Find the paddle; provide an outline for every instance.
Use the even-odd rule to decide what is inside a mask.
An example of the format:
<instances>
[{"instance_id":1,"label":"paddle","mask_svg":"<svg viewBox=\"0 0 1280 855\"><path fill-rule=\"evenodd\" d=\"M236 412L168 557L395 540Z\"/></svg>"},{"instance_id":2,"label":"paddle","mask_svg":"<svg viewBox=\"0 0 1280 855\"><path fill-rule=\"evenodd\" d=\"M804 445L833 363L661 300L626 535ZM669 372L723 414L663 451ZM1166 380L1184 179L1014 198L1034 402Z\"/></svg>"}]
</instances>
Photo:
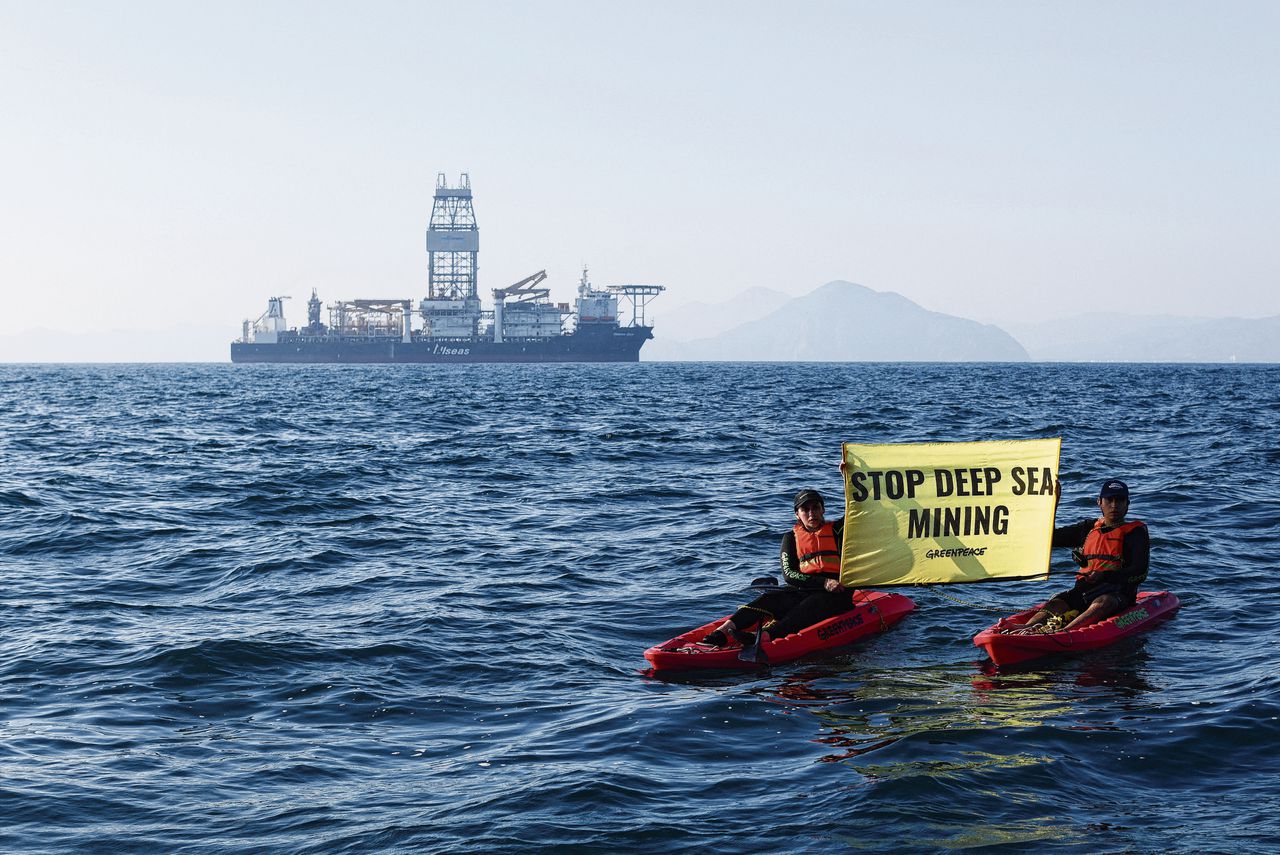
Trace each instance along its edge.
<instances>
[{"instance_id":1,"label":"paddle","mask_svg":"<svg viewBox=\"0 0 1280 855\"><path fill-rule=\"evenodd\" d=\"M751 647L743 649L738 658L742 661L767 664L769 660L762 646L763 630L763 621L757 629L754 643ZM787 586L779 585L774 577L760 577L750 582L749 589L762 593L767 593L786 590Z\"/></svg>"},{"instance_id":2,"label":"paddle","mask_svg":"<svg viewBox=\"0 0 1280 855\"><path fill-rule=\"evenodd\" d=\"M737 658L741 661L760 664L768 664L769 660L767 654L762 646L762 640L764 633L763 626L759 626L757 629L754 643L751 647L743 649Z\"/></svg>"}]
</instances>

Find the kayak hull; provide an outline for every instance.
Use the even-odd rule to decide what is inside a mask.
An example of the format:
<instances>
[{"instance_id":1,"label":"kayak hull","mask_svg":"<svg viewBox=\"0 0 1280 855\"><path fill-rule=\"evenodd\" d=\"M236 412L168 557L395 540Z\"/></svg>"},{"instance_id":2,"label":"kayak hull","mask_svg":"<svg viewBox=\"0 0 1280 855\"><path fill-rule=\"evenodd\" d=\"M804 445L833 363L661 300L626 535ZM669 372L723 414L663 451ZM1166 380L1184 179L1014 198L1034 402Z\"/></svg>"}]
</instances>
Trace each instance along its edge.
<instances>
[{"instance_id":1,"label":"kayak hull","mask_svg":"<svg viewBox=\"0 0 1280 855\"><path fill-rule=\"evenodd\" d=\"M1042 606L1035 607L1000 620L974 637L974 644L983 649L996 665L1012 665L1056 653L1069 653L1093 650L1145 631L1173 616L1181 604L1178 598L1169 591L1149 592L1139 593L1133 606L1107 619L1075 630L1037 635L1008 635L1005 631L1025 624Z\"/></svg>"},{"instance_id":2,"label":"kayak hull","mask_svg":"<svg viewBox=\"0 0 1280 855\"><path fill-rule=\"evenodd\" d=\"M735 642L721 649L698 643L704 636L722 624L728 616L710 622L645 651L644 655L655 671L715 669L752 669L793 660L814 652L844 646L869 635L889 629L915 608L914 602L906 596L878 591L855 591L853 608L849 611L782 638L768 641L761 646L767 661L746 661L739 658L744 649Z\"/></svg>"}]
</instances>

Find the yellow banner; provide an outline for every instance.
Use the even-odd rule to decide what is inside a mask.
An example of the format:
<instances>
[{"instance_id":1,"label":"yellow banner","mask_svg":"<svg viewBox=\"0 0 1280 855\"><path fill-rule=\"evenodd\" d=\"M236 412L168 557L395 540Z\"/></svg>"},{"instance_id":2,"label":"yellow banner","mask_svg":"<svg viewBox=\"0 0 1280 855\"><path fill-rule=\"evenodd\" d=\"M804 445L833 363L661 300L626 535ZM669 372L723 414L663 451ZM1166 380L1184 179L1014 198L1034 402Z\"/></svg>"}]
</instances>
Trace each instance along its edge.
<instances>
[{"instance_id":1,"label":"yellow banner","mask_svg":"<svg viewBox=\"0 0 1280 855\"><path fill-rule=\"evenodd\" d=\"M849 587L1039 578L1047 578L1055 507L1053 485L1058 472L1061 439L955 443L843 444L846 510L840 582Z\"/></svg>"}]
</instances>

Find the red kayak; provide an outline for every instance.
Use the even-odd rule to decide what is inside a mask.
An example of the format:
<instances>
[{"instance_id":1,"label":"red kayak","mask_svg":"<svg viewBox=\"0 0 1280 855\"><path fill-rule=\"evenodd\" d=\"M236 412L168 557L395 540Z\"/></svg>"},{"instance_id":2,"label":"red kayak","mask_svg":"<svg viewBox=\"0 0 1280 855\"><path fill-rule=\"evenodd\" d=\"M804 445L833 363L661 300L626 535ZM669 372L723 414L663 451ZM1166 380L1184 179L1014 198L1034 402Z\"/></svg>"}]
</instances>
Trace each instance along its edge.
<instances>
[{"instance_id":1,"label":"red kayak","mask_svg":"<svg viewBox=\"0 0 1280 855\"><path fill-rule=\"evenodd\" d=\"M699 641L724 622L728 616L713 621L646 650L643 654L656 671L707 669L748 669L790 661L810 653L849 644L868 635L889 629L916 607L910 598L899 594L860 590L853 593L853 608L849 611L779 639L773 639L761 644L759 661L749 661L739 658L745 651L735 642L721 649ZM749 649L745 652L750 656L753 651Z\"/></svg>"},{"instance_id":2,"label":"red kayak","mask_svg":"<svg viewBox=\"0 0 1280 855\"><path fill-rule=\"evenodd\" d=\"M1139 592L1135 605L1107 619L1075 630L1033 635L1009 635L1006 631L1023 625L1039 610L1039 606L1000 620L974 637L974 645L984 649L996 665L1011 665L1054 653L1077 652L1092 650L1147 630L1173 615L1180 606L1179 598L1167 591L1154 592Z\"/></svg>"}]
</instances>

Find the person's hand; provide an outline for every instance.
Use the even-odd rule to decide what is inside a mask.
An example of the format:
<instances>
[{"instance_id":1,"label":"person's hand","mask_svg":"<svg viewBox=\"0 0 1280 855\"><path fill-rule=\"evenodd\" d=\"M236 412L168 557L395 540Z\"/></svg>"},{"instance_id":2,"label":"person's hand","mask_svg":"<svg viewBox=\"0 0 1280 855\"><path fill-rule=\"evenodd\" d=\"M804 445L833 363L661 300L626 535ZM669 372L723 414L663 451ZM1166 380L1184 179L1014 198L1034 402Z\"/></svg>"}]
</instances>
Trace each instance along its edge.
<instances>
[{"instance_id":1,"label":"person's hand","mask_svg":"<svg viewBox=\"0 0 1280 855\"><path fill-rule=\"evenodd\" d=\"M839 581L835 579L828 579L824 581L824 587L827 592L832 593L836 593L843 590L843 587Z\"/></svg>"},{"instance_id":2,"label":"person's hand","mask_svg":"<svg viewBox=\"0 0 1280 855\"><path fill-rule=\"evenodd\" d=\"M1060 501L1061 493L1061 487L1060 480L1055 476L1054 483L1055 511Z\"/></svg>"}]
</instances>

